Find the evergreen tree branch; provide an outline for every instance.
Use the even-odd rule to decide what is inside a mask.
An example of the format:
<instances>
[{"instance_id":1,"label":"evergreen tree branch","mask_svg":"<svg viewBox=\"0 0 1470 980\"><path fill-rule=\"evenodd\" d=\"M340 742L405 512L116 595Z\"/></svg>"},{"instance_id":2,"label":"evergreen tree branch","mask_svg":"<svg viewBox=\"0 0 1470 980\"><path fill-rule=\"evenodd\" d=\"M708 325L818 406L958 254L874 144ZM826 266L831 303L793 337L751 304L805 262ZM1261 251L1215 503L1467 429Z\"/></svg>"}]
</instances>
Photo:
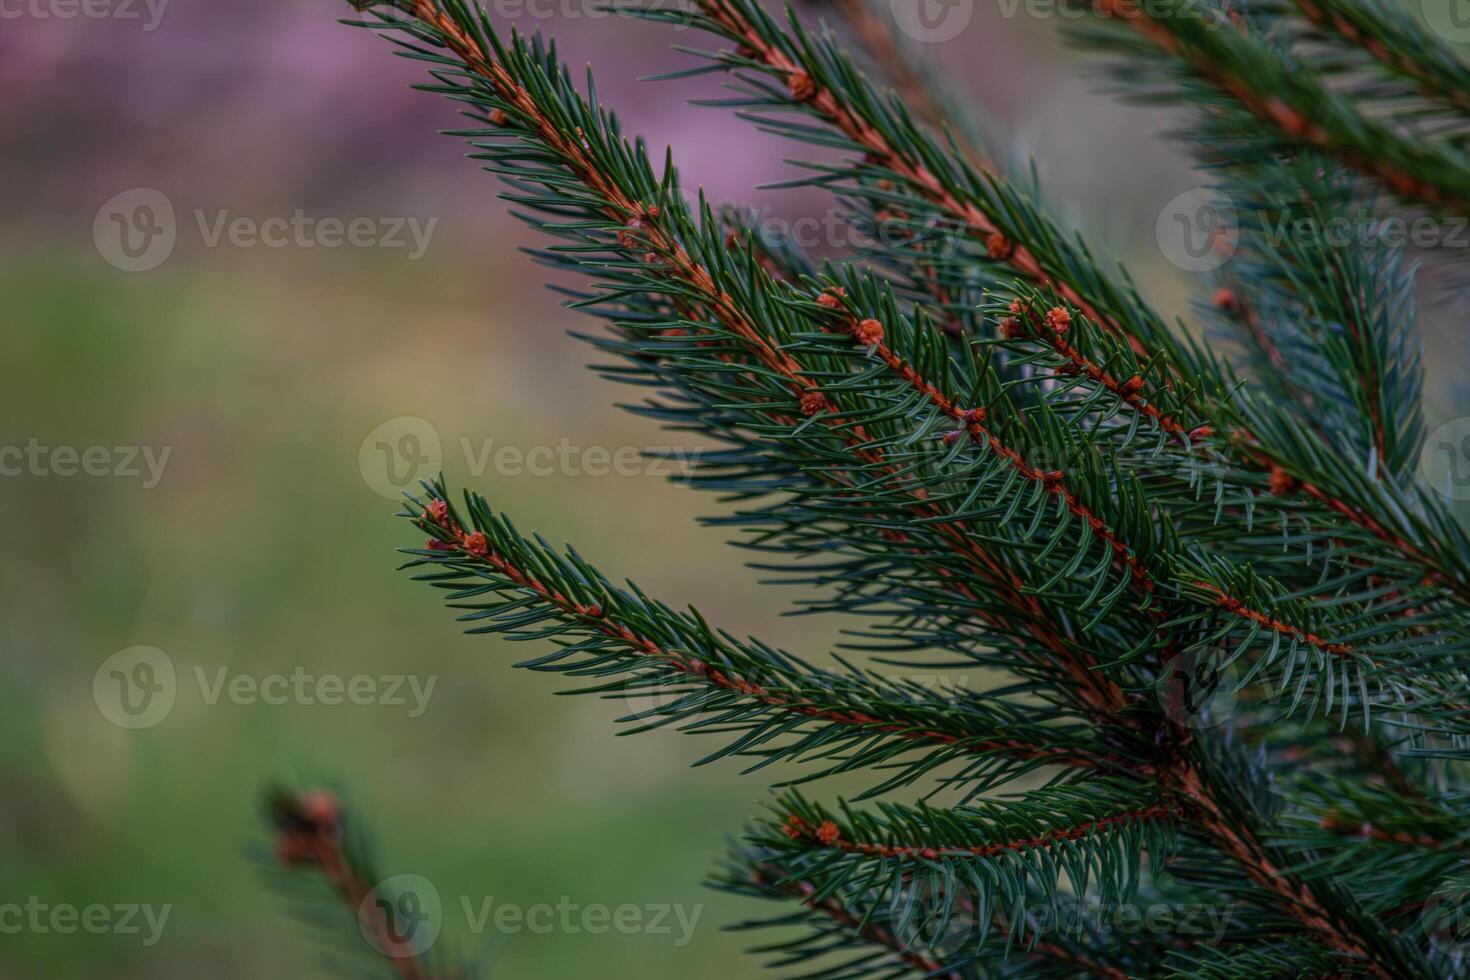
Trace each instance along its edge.
<instances>
[{"instance_id":1,"label":"evergreen tree branch","mask_svg":"<svg viewBox=\"0 0 1470 980\"><path fill-rule=\"evenodd\" d=\"M1183 816L1175 802L1162 801L1141 807L1132 802L1141 791L1136 785L1126 789L1131 808L1084 819L1097 805L1097 788L1094 784L1059 824L1043 828L1031 823L1018 836L996 835L996 825L1025 823L1021 816L1029 806L1041 813L1025 815L1035 821L1054 816L1055 792L987 809L913 810L891 805L883 807L884 819L848 810L845 829L824 808L795 796L787 797L782 807L787 813L780 830L788 838L807 849L837 851L853 857L903 863L964 861L1005 857L1009 852L1023 862L1034 852L1062 853L1077 850L1072 842L1104 837L1131 827L1166 826ZM1086 892L1087 878L1072 882L1079 892ZM1124 849L1136 854L1149 851L1145 847ZM983 843L971 843L978 838L990 838ZM1076 790L1064 791L1076 798Z\"/></svg>"},{"instance_id":2,"label":"evergreen tree branch","mask_svg":"<svg viewBox=\"0 0 1470 980\"><path fill-rule=\"evenodd\" d=\"M1005 944L1008 958L999 964L953 950L929 951L918 941L907 941L896 933L904 918L898 907L870 907L862 915L852 910L863 905L861 897L838 890L821 896L817 885L782 865L774 853L760 851L739 855L729 874L715 880L715 886L737 894L784 901L797 900L805 912L741 925L741 929L802 924L811 929L811 935L758 948L757 952L781 954L771 967L786 969L808 964L825 956L850 953L853 935L892 953L874 962L865 952L825 971L807 976L854 978L899 976L885 968L896 957L910 970L945 980L979 980L983 978L1095 977L1124 980L1129 974L1066 936L1048 940L1023 919L1019 936L1001 916L983 925L980 941ZM972 915L973 906L963 910Z\"/></svg>"},{"instance_id":3,"label":"evergreen tree branch","mask_svg":"<svg viewBox=\"0 0 1470 980\"><path fill-rule=\"evenodd\" d=\"M770 861L761 861L752 869L748 878L728 877L718 883L727 890L785 900L794 899L814 914L801 917L813 926L813 936L803 938L798 945L789 943L774 947L762 947L759 952L782 951L786 957L774 966L787 966L813 959L836 948L847 951L852 936L888 951L888 959L895 959L919 975L946 980L969 980L963 971L946 969L942 962L903 942L892 931L870 917L864 918L854 915L844 903L832 896L816 898L816 887L809 882L791 879L787 873ZM864 957L843 964L844 976L877 975L885 963L868 963ZM824 943L827 924L818 925L818 919L832 923L839 930L837 943ZM746 926L766 927L774 923L762 922ZM783 917L782 924L791 918ZM821 944L814 949L813 942Z\"/></svg>"},{"instance_id":4,"label":"evergreen tree branch","mask_svg":"<svg viewBox=\"0 0 1470 980\"><path fill-rule=\"evenodd\" d=\"M1458 57L1405 12L1373 0L1292 0L1300 14L1318 27L1346 43L1360 48L1390 73L1411 83L1417 92L1447 102L1462 112L1470 113L1470 70Z\"/></svg>"},{"instance_id":5,"label":"evergreen tree branch","mask_svg":"<svg viewBox=\"0 0 1470 980\"><path fill-rule=\"evenodd\" d=\"M872 318L859 319L846 309L839 294L830 290L823 294L834 309L842 309L836 328L849 336L941 413L958 424L960 432L982 450L1002 459L1020 476L1038 485L1059 502L1110 550L1114 559L1127 573L1136 587L1146 596L1152 593L1153 581L1135 553L1102 518L1081 502L1066 486L1064 473L1059 470L1044 471L1027 463L1019 452L1002 442L985 423L987 416L985 408L979 406L966 408L956 404L933 382L923 376L884 342L885 328L881 322ZM1060 307L1055 307L1045 316L1054 331L1065 332L1071 321L1069 313Z\"/></svg>"},{"instance_id":6,"label":"evergreen tree branch","mask_svg":"<svg viewBox=\"0 0 1470 980\"><path fill-rule=\"evenodd\" d=\"M749 859L749 877L732 875L716 882L719 887L736 893L783 900L794 899L818 915L837 924L846 933L852 933L895 952L906 964L926 976L954 980L1019 977L1087 977L1126 980L1128 972L1062 939L1046 940L1023 919L1018 930L1013 929L1002 915L984 925L981 940L1006 944L1008 958L1001 966L950 950L946 956L938 956L900 938L893 928L880 925L885 910L889 921L903 918L896 908L869 910L869 915L856 915L851 908L861 904L854 896L840 901L841 890L819 899L817 885L801 878L775 861L770 853L761 852ZM823 930L818 929L814 937L762 948L760 952L782 951L784 958L771 966L778 968L793 966L845 947L845 942L822 943ZM747 923L745 928L761 928L792 923L792 916L770 921ZM869 976L855 971L864 963L846 963L842 977ZM975 911L972 906L962 910L969 915Z\"/></svg>"},{"instance_id":7,"label":"evergreen tree branch","mask_svg":"<svg viewBox=\"0 0 1470 980\"><path fill-rule=\"evenodd\" d=\"M574 553L563 556L522 537L505 518L491 514L482 498L467 495L468 525L450 508L440 488L411 518L433 537L406 567L434 569L418 577L448 592L448 604L464 610L470 632L501 632L513 639L555 640L562 649L519 666L603 679L586 692L637 698L645 692L659 702L624 719L637 723L634 732L681 722L687 731L743 732L739 738L704 761L732 754L757 756L757 769L783 758L836 759L825 772L888 765L899 770L882 788L900 785L951 762L963 763L965 778L993 783L1010 779L1044 765L1113 769L1121 760L1097 752L1088 731L1003 700L944 690L935 692L854 671L842 675L813 668L792 656L755 641L740 642L708 626L696 611L680 615L637 590L620 591ZM913 749L925 750L919 759L904 757Z\"/></svg>"},{"instance_id":8,"label":"evergreen tree branch","mask_svg":"<svg viewBox=\"0 0 1470 980\"><path fill-rule=\"evenodd\" d=\"M1470 210L1470 161L1449 146L1425 140L1411 142L1380 121L1359 110L1350 99L1331 90L1322 80L1299 64L1288 63L1278 53L1243 30L1223 7L1199 7L1190 0L1160 0L1142 5L1134 0L1087 0L1106 21L1124 23L1254 115L1260 122L1276 128L1288 141L1321 151L1379 182L1401 198L1460 213Z\"/></svg>"},{"instance_id":9,"label":"evergreen tree branch","mask_svg":"<svg viewBox=\"0 0 1470 980\"><path fill-rule=\"evenodd\" d=\"M1001 172L980 149L971 127L964 124L968 117L944 90L938 81L898 39L892 25L875 12L871 0L811 0L813 7L832 9L846 25L862 49L891 82L902 103L911 108L916 117L951 141L977 171L995 173Z\"/></svg>"},{"instance_id":10,"label":"evergreen tree branch","mask_svg":"<svg viewBox=\"0 0 1470 980\"><path fill-rule=\"evenodd\" d=\"M941 170L918 172L934 156L944 156L934 147L925 148L920 134L902 131L906 144L916 144L925 152L917 165L905 154L906 148L886 139L885 126L897 125L888 113L902 113L898 108L879 109L880 101L856 79L841 71L841 60L820 42L792 28L797 43L782 43L786 36L748 0L702 0L708 21L696 23L742 45L739 56L716 56L717 60L733 68L763 67L782 80L783 90L763 89L762 94L773 101L815 113L869 153L869 162L876 157L882 164L872 171L874 179L908 180L937 203L947 219L969 228L960 190L951 191L939 183ZM1370 529L1376 522L1360 508L1341 506L1335 509ZM839 97L846 91L831 80L840 80L850 90L851 106ZM803 97L798 100L791 92L790 79L805 79L795 86ZM1394 544L1404 539L1379 535L1386 544ZM1061 289L1063 300L1074 301L1076 295ZM1074 303L1080 314L1088 315L1089 306ZM973 187L985 183L977 176L966 186ZM1332 503L1337 498L1325 496L1323 502ZM805 137L803 129L792 134ZM979 204L968 205L978 212ZM1435 575L1448 574L1440 568Z\"/></svg>"},{"instance_id":11,"label":"evergreen tree branch","mask_svg":"<svg viewBox=\"0 0 1470 980\"><path fill-rule=\"evenodd\" d=\"M815 458L802 463L809 473L830 464L839 445L844 471L865 479L840 485L842 494L858 489L863 513L889 506L900 488L907 524L894 520L891 555L908 557L912 535L941 534L954 540L956 553L1008 593L994 609L1036 610L1035 622L1061 639L1041 642L1043 657L1070 658L1083 677L1102 677L1091 654L1141 631L1112 619L1092 636L1055 614L1077 597L1037 599L1038 586L1076 581L1077 566L1057 565L1033 538L1048 510L1037 504L1037 487L1025 494L1004 486L998 503L978 500L979 479L968 497L928 493L965 467L983 464L961 458L972 447L955 442L938 451L925 443L953 418L928 393L884 363L880 374L854 363L866 354L818 329L830 310L799 288L776 288L754 263L741 263L724 254L712 221L692 221L677 202L671 173L655 181L639 149L609 137L611 117L575 99L552 57L518 43L503 48L483 20L456 0L402 0L413 17L432 9L428 29L408 28L419 41L449 44L453 59L415 46L451 96L509 118L522 144L491 156L494 169L512 172L531 204L586 224L579 231L561 225L562 236L600 257L594 261L614 282L614 295L657 293L681 312L672 321L630 299L626 335L608 347L649 363L649 376L681 378L677 393L691 395L705 419L717 410L740 416L753 448L773 448L782 442ZM1163 746L1151 770L1200 834L1238 861L1258 887L1336 953L1373 965L1379 975L1408 975L1394 939L1380 935L1327 885L1302 882L1285 872L1259 836L1264 815L1240 810L1241 777L1194 756L1202 748L1172 729L1156 732L1179 741ZM560 636L568 616L580 623L593 614L586 583L597 576L574 559L555 565L539 551L536 572L518 581L490 563L490 582L475 587L518 592L513 607L496 602L475 609L494 628L550 629ZM929 369L941 363L938 349L922 346L923 322L911 330L873 283L849 276L855 311L882 325L889 349L950 405L995 405L996 376L960 363L967 385L963 400L938 386L946 380ZM419 559L453 564L513 531L502 525L499 530L466 532L458 556L447 559L428 548ZM1091 704L1103 717L1129 715L1130 699ZM1017 513L1033 522L1024 537L999 533ZM1066 445L1071 436L1062 426L1044 428L1053 445ZM1034 485L1009 462L996 468L992 458L984 466ZM442 582L460 592L465 569L450 568ZM460 85L461 63L488 92ZM911 521L915 498L936 510L919 521ZM593 674L605 668L598 646L584 665ZM1140 734L1148 727L1133 717L1116 727ZM599 630L602 640L627 643L628 637ZM545 586L546 594L525 595L531 581ZM1008 411L995 410L994 419L1012 424ZM534 602L555 606L559 612L527 607ZM1078 516L1060 502L1068 524ZM1213 616L1219 602L1200 603ZM1260 614L1285 623L1273 609Z\"/></svg>"},{"instance_id":12,"label":"evergreen tree branch","mask_svg":"<svg viewBox=\"0 0 1470 980\"><path fill-rule=\"evenodd\" d=\"M812 38L792 18L785 32L752 0L696 0L694 14L647 8L636 11L649 18L691 24L737 44L737 52L707 56L734 72L753 71L776 82L777 86L751 79L753 98L735 104L750 108L773 107L798 111L833 129L839 138L820 138L808 125L769 122L776 130L809 142L826 143L863 154L863 163L851 169L824 169L820 184L880 182L898 186L870 195L912 213L916 206L931 209L937 227L951 227L982 244L988 259L1033 282L1048 287L1104 327L1126 338L1145 359L1153 349L1170 350L1173 344L1166 329L1136 295L1109 282L1081 247L1073 245L1023 196L992 171L979 171L955 159L911 122L903 106L878 94L827 38Z\"/></svg>"},{"instance_id":13,"label":"evergreen tree branch","mask_svg":"<svg viewBox=\"0 0 1470 980\"><path fill-rule=\"evenodd\" d=\"M842 436L861 467L895 473L880 451L870 448L868 433L834 410L826 388L807 374L785 348L773 342L729 291L743 288L724 271L698 262L670 226L681 219L679 202L649 176L626 174L626 166L599 169L592 146L602 158L614 158L628 151L600 142L601 131L584 111L569 107L574 119L580 113L586 122L557 121L538 109L532 94L488 54L492 44L501 56L514 59L521 73L545 72L532 53L502 48L489 36L476 38L469 27L456 27L441 10L427 20L475 76L488 82L500 103L488 115L515 119L544 144L592 194L583 207L618 224L618 244L628 254L639 256L660 291L668 293L670 279L679 284L676 296L694 302L718 323L727 339L735 340L753 356L762 373L784 388L788 407L777 401L766 406L766 416L807 417ZM1071 694L1089 699L1103 716L1124 703L1115 683L1096 672L1068 638L1048 623L1042 604L1026 590L1020 579L932 504L924 487L911 491L912 508L932 520L936 533L946 539L1014 614L1014 624L982 609L981 616L990 627L1003 633L1021 631L1062 662L1077 683ZM697 237L702 233L688 224L687 234ZM564 134L569 127L579 134L575 140ZM619 181L642 185L634 189L618 185ZM542 88L556 83L545 80L534 83ZM657 196L659 205L639 202ZM564 183L547 176L549 187ZM470 50L477 43L482 44L479 55Z\"/></svg>"}]
</instances>

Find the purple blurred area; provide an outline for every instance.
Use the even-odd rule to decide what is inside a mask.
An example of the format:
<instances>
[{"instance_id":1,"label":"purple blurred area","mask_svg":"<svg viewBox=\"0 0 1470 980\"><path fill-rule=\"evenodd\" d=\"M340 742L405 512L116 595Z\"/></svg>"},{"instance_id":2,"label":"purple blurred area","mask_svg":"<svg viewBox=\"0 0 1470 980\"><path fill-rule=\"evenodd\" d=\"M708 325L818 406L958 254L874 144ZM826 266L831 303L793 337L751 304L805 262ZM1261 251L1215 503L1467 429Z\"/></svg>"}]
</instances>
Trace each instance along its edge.
<instances>
[{"instance_id":1,"label":"purple blurred area","mask_svg":"<svg viewBox=\"0 0 1470 980\"><path fill-rule=\"evenodd\" d=\"M428 135L458 123L451 105L408 88L423 79L422 66L388 56L387 43L334 21L352 15L347 5L321 2L158 0L157 16L136 0L137 19L13 19L0 21L0 129L7 137L0 196L8 235L63 237L65 224L87 221L100 203L121 188L156 185L183 208L282 203L311 212L370 204L384 212L440 215L449 234L473 240L520 234L493 198L495 183L464 162L458 141ZM966 31L951 42L919 47L966 101L990 119L996 157L1024 166L1035 153L1048 195L1111 246L1127 247L1153 223L1129 215L1164 188L1191 186L1179 153L1154 135L1162 121L1156 112L1121 108L1065 68L1070 60L1052 25L980 7ZM516 27L553 34L573 71L594 69L601 95L655 151L671 143L686 188L704 187L713 199L751 202L790 216L821 212L828 202L819 192L761 191L758 186L797 174L783 157L811 158L811 149L784 145L719 109L691 107L689 101L723 94L718 76L650 83L639 78L692 64L670 45L704 43L694 34L588 9L580 0L503 0Z\"/></svg>"}]
</instances>

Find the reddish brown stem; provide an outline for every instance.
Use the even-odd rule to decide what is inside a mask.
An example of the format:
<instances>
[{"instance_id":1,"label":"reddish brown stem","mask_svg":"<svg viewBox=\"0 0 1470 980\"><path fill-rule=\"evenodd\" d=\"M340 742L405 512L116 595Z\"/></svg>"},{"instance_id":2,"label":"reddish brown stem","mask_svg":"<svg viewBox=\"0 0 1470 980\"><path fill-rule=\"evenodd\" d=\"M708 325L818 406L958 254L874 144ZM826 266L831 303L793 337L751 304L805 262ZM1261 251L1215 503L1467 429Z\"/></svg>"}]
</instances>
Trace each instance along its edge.
<instances>
[{"instance_id":1,"label":"reddish brown stem","mask_svg":"<svg viewBox=\"0 0 1470 980\"><path fill-rule=\"evenodd\" d=\"M1349 656L1355 653L1350 645L1326 640L1312 633L1249 608L1243 603L1212 584L1201 581L1196 583L1196 587L1208 593L1217 605L1229 612L1279 634L1307 644L1323 652L1339 656Z\"/></svg>"},{"instance_id":2,"label":"reddish brown stem","mask_svg":"<svg viewBox=\"0 0 1470 980\"><path fill-rule=\"evenodd\" d=\"M1204 834L1226 853L1231 855L1256 884L1277 897L1282 908L1331 949L1361 962L1372 976L1386 979L1391 975L1376 963L1364 945L1331 916L1308 887L1283 873L1265 854L1249 830L1236 818L1224 813L1215 799L1214 793L1191 766L1175 766L1170 773L1171 787L1192 811L1192 819Z\"/></svg>"},{"instance_id":3,"label":"reddish brown stem","mask_svg":"<svg viewBox=\"0 0 1470 980\"><path fill-rule=\"evenodd\" d=\"M1135 411L1151 419L1163 430L1177 436L1187 437L1189 429L1154 405L1143 395L1144 383L1142 377L1135 375L1127 379L1117 378L1076 349L1066 338L1067 328L1049 318L1036 315L1033 310L1027 313L1035 339L1051 349L1068 364L1058 372L1083 376L1110 392Z\"/></svg>"},{"instance_id":4,"label":"reddish brown stem","mask_svg":"<svg viewBox=\"0 0 1470 980\"><path fill-rule=\"evenodd\" d=\"M849 313L840 328L880 360L894 373L927 399L932 406L961 425L963 430L976 445L1005 460L1025 478L1039 484L1064 504L1069 512L1085 523L1111 550L1115 560L1131 577L1135 585L1145 597L1152 595L1155 584L1134 553L1101 518L1077 499L1065 486L1063 471L1044 471L1030 465L1018 451L1002 442L984 423L987 414L983 408L963 408L955 404L931 382L926 379L883 342L884 328L875 320L858 320Z\"/></svg>"}]
</instances>

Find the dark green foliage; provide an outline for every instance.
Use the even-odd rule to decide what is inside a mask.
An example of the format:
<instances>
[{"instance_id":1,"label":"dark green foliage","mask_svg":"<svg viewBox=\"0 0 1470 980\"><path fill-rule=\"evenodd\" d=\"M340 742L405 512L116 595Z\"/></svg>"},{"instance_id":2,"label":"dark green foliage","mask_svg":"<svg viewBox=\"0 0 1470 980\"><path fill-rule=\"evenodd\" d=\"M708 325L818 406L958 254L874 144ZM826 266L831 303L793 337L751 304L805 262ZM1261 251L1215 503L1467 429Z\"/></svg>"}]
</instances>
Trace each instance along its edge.
<instances>
[{"instance_id":1,"label":"dark green foliage","mask_svg":"<svg viewBox=\"0 0 1470 980\"><path fill-rule=\"evenodd\" d=\"M1133 19L1115 2L1084 33L1129 57L1112 69L1128 95L1182 100L1205 109L1188 135L1239 220L1239 248L1216 282L1207 334L1168 326L1130 283L1048 215L1034 181L1016 182L923 124L843 53L836 36L766 12L755 0L694 0L687 11L652 3L634 14L704 30L718 46L695 70L729 73L739 113L766 130L842 154L797 181L827 188L868 243L847 261L824 265L768 234L755 214L688 198L669 160L656 166L541 39L502 34L464 0L397 0L359 5L473 122L462 136L528 225L552 240L534 257L589 284L570 299L611 327L586 338L608 359L598 370L646 393L631 410L708 441L689 484L720 495L715 517L776 581L807 586L803 610L853 616L848 647L882 656L831 670L613 583L575 553L526 536L472 492L456 507L441 483L410 499L406 516L430 538L406 566L441 593L469 629L550 646L519 666L576 677L582 691L627 701L626 732L666 726L719 739L705 762L732 756L786 784L872 769L868 792L831 810L787 791L714 881L720 888L794 903L775 924L802 928L766 948L782 971L817 977L1455 975L1467 947L1443 926L1462 908L1470 826L1464 804L1470 632L1470 543L1444 501L1415 481L1425 424L1410 262L1370 235L1339 243L1306 232L1367 213L1372 231L1392 198L1450 210L1470 199L1470 161L1460 152L1465 68L1412 21L1360 0L1150 6ZM903 672L938 662L957 673L983 667L988 690L919 684ZM1385 120L1379 109L1411 99L1423 106L1410 120ZM1116 918L1143 911L1155 927L1123 931ZM1186 929L1207 910L1218 931Z\"/></svg>"}]
</instances>

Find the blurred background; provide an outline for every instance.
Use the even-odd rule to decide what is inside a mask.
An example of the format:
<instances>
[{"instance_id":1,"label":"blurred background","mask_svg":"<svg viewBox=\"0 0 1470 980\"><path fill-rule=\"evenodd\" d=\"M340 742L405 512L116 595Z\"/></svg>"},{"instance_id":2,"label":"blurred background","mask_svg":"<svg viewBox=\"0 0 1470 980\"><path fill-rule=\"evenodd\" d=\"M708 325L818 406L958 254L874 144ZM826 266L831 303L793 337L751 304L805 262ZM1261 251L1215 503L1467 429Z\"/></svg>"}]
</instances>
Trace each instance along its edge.
<instances>
[{"instance_id":1,"label":"blurred background","mask_svg":"<svg viewBox=\"0 0 1470 980\"><path fill-rule=\"evenodd\" d=\"M458 124L450 104L408 88L422 73L367 32L337 25L349 9L330 0L119 0L84 9L66 0L26 0L0 13L0 322L0 465L0 597L0 978L318 977L316 936L295 922L248 854L265 843L259 799L271 781L346 786L384 870L432 880L446 905L444 942L483 949L495 977L756 977L761 960L737 954L752 940L719 927L770 910L702 888L700 881L766 794L766 783L726 764L689 768L716 743L667 733L615 738L624 703L554 697L567 683L508 666L531 649L462 634L431 592L396 573L394 548L418 541L390 498L407 467L480 490L518 521L677 605L693 603L715 621L822 660L841 624L781 616L795 596L764 588L717 532L695 522L719 507L629 459L671 437L612 406L633 396L585 370L590 350L566 331L598 327L563 309L519 247L537 243L496 198L499 188L438 131ZM1000 157L1035 162L1059 220L1084 228L1097 251L1125 260L1158 306L1181 315L1204 281L1170 265L1155 236L1161 207L1200 184L1161 110L1121 107L1045 19L960 0L971 16L957 35L921 50L990 120ZM669 46L704 39L604 15L582 0L499 5L498 20L556 34L570 64L592 63L603 99L656 148L672 142L685 186L822 221L831 203L821 194L757 189L795 174L784 158L809 152L772 141L725 112L686 104L718 92L718 79L648 83L638 78L689 63ZM475 905L675 906L671 932L472 933L460 899ZM1463 355L1443 323L1430 329L1432 389L1441 400ZM363 676L372 692L358 704L310 695ZM50 914L98 906L95 930Z\"/></svg>"}]
</instances>

